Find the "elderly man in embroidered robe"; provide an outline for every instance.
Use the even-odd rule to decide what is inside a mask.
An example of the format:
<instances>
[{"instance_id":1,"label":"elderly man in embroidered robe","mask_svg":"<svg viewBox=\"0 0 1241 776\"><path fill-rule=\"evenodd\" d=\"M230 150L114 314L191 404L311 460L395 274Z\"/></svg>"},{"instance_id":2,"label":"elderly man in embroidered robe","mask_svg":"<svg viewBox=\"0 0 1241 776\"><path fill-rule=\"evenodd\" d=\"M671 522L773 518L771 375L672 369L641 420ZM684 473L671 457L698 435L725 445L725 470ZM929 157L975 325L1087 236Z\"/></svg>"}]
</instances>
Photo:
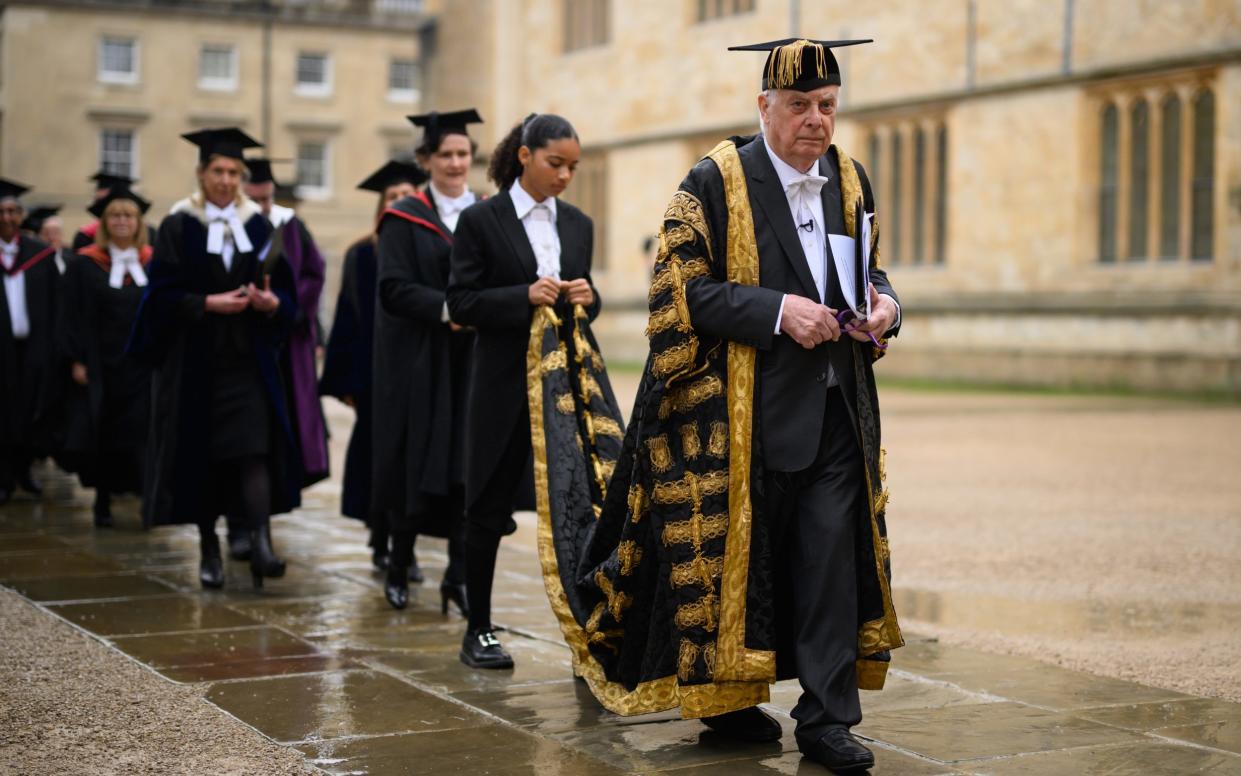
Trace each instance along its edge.
<instances>
[{"instance_id":1,"label":"elderly man in embroidered robe","mask_svg":"<svg viewBox=\"0 0 1241 776\"><path fill-rule=\"evenodd\" d=\"M762 135L725 141L690 171L667 209L650 297L650 357L597 524L565 524L573 503L559 497L557 466L536 458L536 474L553 483L547 494L551 538L542 553L553 605L575 657L575 669L605 706L624 715L677 707L723 734L757 742L779 739L781 726L757 709L775 679L798 677L804 692L793 711L799 748L809 758L841 772L872 767L874 755L848 732L861 719L858 688L881 688L890 650L903 644L891 603L877 394L872 366L900 325L897 297L879 263L874 197L863 168L831 144L842 78L830 48L862 41L784 40L742 49L770 51L758 103ZM568 546L585 533L575 567L564 562ZM541 416L554 427L557 415L546 409Z\"/></svg>"}]
</instances>

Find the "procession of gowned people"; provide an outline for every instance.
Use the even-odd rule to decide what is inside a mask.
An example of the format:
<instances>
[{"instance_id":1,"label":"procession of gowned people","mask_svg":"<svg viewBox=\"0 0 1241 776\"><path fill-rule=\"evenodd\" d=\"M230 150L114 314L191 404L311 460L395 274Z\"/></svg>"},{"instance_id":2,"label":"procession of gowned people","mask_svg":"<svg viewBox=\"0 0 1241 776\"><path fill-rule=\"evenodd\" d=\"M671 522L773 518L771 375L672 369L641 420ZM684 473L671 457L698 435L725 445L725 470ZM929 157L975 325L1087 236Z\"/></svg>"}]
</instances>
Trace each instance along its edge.
<instances>
[{"instance_id":1,"label":"procession of gowned people","mask_svg":"<svg viewBox=\"0 0 1241 776\"><path fill-rule=\"evenodd\" d=\"M626 425L591 327L603 305L591 276L594 230L591 219L563 198L581 158L581 140L568 118L535 112L510 127L487 159L491 193L471 189L479 111L463 107L411 116L422 137L408 158L388 160L357 185L376 196L375 214L346 254L330 328L318 323L326 266L308 227L289 205L258 142L234 126L183 134L198 150L194 190L157 220L134 180L99 171L90 222L65 248L55 207L27 208L28 186L0 178L0 255L5 273L0 331L0 504L21 492L41 494L31 465L48 456L94 491L94 525L112 528L114 494L140 494L142 526L197 525L202 588L230 586L223 553L247 562L254 588L286 571L269 526L300 506L302 490L330 473L321 394L337 398L356 412L343 467L342 515L365 524L369 551L388 604L401 610L425 576L415 558L418 535L446 538L449 564L438 581L442 616L465 618L460 661L475 671L513 668L491 612L498 551L520 508L536 510L543 580L579 677L607 709L627 716L675 708L724 735L758 743L780 738L780 725L759 708L777 679L799 679L795 740L805 756L839 772L873 767L874 755L849 732L862 719L858 690L882 688L891 651L903 644L890 593L883 454L874 366L901 327L898 297L881 265L875 193L863 167L832 143L842 80L832 48L865 42L789 39L734 48L766 53L757 100L761 133L723 140L685 175L664 212L649 293L649 353Z\"/></svg>"}]
</instances>

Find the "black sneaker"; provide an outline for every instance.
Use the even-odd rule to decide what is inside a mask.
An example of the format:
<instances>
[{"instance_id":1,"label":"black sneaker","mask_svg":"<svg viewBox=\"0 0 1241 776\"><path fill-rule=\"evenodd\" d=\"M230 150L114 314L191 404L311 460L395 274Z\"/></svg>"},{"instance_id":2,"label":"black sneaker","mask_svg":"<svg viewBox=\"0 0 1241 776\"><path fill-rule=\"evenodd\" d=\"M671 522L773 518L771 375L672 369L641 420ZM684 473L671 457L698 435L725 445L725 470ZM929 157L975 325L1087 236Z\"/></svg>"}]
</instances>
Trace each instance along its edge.
<instances>
[{"instance_id":1,"label":"black sneaker","mask_svg":"<svg viewBox=\"0 0 1241 776\"><path fill-rule=\"evenodd\" d=\"M470 667L482 669L508 669L513 667L514 663L512 658L504 649L492 630L471 630L466 633L460 653L460 660Z\"/></svg>"}]
</instances>

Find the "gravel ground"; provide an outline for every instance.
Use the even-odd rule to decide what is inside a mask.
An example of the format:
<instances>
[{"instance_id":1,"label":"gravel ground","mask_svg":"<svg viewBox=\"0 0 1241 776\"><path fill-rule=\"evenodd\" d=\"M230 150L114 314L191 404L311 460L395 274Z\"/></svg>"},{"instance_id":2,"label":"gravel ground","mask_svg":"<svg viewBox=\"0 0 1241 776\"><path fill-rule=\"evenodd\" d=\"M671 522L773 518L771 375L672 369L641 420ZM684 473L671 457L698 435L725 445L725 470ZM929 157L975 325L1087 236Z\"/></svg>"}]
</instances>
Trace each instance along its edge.
<instances>
[{"instance_id":1,"label":"gravel ground","mask_svg":"<svg viewBox=\"0 0 1241 776\"><path fill-rule=\"evenodd\" d=\"M277 745L205 701L199 688L173 684L32 605L9 590L0 588L0 689L0 774L272 774L314 774L299 752Z\"/></svg>"},{"instance_id":2,"label":"gravel ground","mask_svg":"<svg viewBox=\"0 0 1241 776\"><path fill-rule=\"evenodd\" d=\"M1144 398L924 392L890 389L883 391L885 445L888 449L889 519L895 584L906 606L899 613L907 627L950 643L1033 657L1072 668L1195 694L1241 701L1241 476L1241 407Z\"/></svg>"}]
</instances>

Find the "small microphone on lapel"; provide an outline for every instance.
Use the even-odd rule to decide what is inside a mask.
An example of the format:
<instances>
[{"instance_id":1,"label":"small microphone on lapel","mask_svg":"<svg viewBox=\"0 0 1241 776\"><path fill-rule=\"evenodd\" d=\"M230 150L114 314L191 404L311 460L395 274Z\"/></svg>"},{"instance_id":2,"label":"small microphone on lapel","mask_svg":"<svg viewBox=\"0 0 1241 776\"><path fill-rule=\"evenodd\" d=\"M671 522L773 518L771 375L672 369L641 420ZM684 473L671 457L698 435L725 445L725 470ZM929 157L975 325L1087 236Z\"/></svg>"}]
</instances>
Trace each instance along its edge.
<instances>
[{"instance_id":1,"label":"small microphone on lapel","mask_svg":"<svg viewBox=\"0 0 1241 776\"><path fill-rule=\"evenodd\" d=\"M804 230L808 232L813 232L814 228L814 223L812 219L802 224L798 224L796 228Z\"/></svg>"}]
</instances>

